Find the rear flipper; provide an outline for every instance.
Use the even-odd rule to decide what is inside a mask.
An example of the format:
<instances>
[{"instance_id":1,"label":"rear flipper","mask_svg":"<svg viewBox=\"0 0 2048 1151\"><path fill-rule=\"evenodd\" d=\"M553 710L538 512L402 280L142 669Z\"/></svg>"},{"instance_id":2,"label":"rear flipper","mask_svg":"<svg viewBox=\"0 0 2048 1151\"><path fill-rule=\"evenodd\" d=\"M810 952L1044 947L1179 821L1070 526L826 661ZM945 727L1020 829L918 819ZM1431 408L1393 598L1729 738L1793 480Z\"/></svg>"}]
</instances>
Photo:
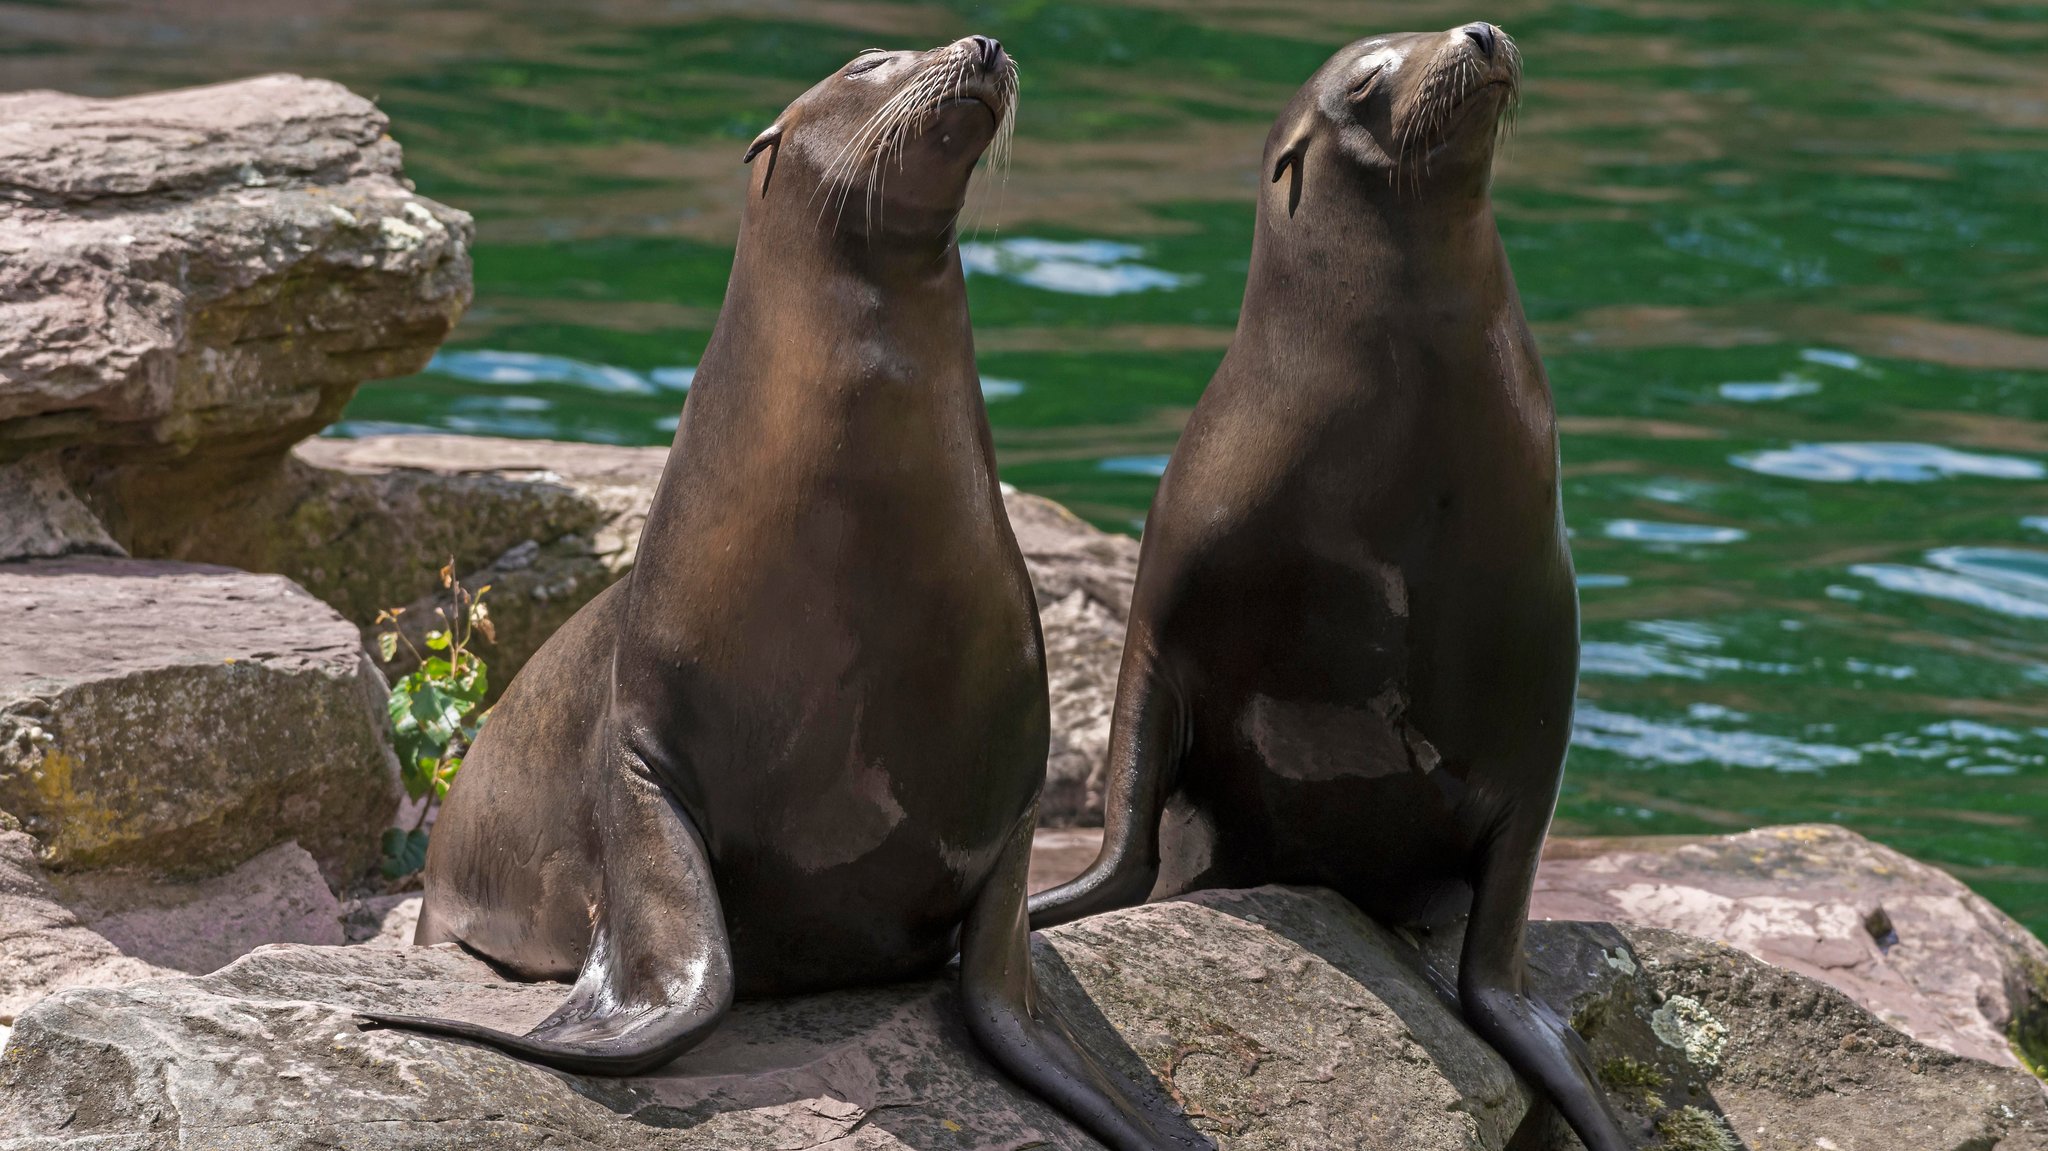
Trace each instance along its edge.
<instances>
[{"instance_id":1,"label":"rear flipper","mask_svg":"<svg viewBox=\"0 0 2048 1151\"><path fill-rule=\"evenodd\" d=\"M1079 877L1032 897L1029 902L1030 927L1041 929L1147 901L1160 871L1159 828L1166 795L1185 745L1185 714L1170 684L1157 671L1155 653L1134 624L1120 672L1109 754L1104 839L1097 860Z\"/></svg>"},{"instance_id":2,"label":"rear flipper","mask_svg":"<svg viewBox=\"0 0 2048 1151\"><path fill-rule=\"evenodd\" d=\"M1138 1084L1100 1063L1078 1043L1066 1023L1036 994L1030 961L1025 905L1035 809L1018 823L993 875L970 912L962 932L961 985L969 1029L985 1053L1009 1074L1116 1151L1161 1151L1213 1147L1154 1086Z\"/></svg>"},{"instance_id":3,"label":"rear flipper","mask_svg":"<svg viewBox=\"0 0 2048 1151\"><path fill-rule=\"evenodd\" d=\"M585 1074L632 1075L660 1066L702 1041L719 1022L733 998L730 948L704 845L689 815L635 763L614 765L601 818L608 831L602 894L589 950L568 1000L524 1037L457 1020L359 1011L362 1026L398 1028L478 1041L540 1064Z\"/></svg>"},{"instance_id":4,"label":"rear flipper","mask_svg":"<svg viewBox=\"0 0 2048 1151\"><path fill-rule=\"evenodd\" d=\"M1529 901L1549 812L1545 809L1540 820L1525 818L1495 838L1482 861L1459 968L1459 997L1468 1023L1504 1057L1514 1070L1549 1096L1588 1151L1629 1151L1630 1146L1596 1077L1590 1052L1581 1037L1546 1004L1526 994L1524 940Z\"/></svg>"}]
</instances>

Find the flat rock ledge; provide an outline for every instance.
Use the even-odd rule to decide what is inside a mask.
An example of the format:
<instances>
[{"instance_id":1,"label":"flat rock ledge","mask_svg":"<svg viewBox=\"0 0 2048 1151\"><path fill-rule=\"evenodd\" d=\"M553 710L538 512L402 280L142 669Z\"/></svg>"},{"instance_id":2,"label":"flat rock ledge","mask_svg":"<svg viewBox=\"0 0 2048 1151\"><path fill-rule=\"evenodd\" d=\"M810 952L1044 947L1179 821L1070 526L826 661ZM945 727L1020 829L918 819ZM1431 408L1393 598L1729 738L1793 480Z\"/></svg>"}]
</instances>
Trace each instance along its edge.
<instances>
[{"instance_id":1,"label":"flat rock ledge","mask_svg":"<svg viewBox=\"0 0 2048 1151\"><path fill-rule=\"evenodd\" d=\"M278 75L213 86L105 100L42 91L0 95L0 466L31 459L39 485L58 464L115 541L137 555L177 558L191 519L274 463L297 441L332 423L362 380L417 372L452 327L470 299L469 216L414 194L401 177L399 148L375 105L332 82ZM54 514L34 504L0 506L0 543L27 536L32 548L0 556L105 550L101 532L77 526L74 547L63 540L71 509L57 496Z\"/></svg>"},{"instance_id":2,"label":"flat rock ledge","mask_svg":"<svg viewBox=\"0 0 2048 1151\"><path fill-rule=\"evenodd\" d=\"M167 876L207 876L231 870L282 841L296 839L336 884L351 880L371 865L398 798L396 763L384 739L384 683L362 649L356 628L284 578L200 565L95 556L0 564L0 809L40 842L40 863L54 871L136 866Z\"/></svg>"},{"instance_id":3,"label":"flat rock ledge","mask_svg":"<svg viewBox=\"0 0 2048 1151\"><path fill-rule=\"evenodd\" d=\"M456 949L265 947L213 975L59 993L21 1015L0 1061L0 1149L559 1147L1084 1149L1098 1145L994 1071L971 1045L946 980L741 1005L707 1044L654 1075L612 1081L548 1072L473 1045L355 1027L348 1009L399 1005L524 1028L558 1003L562 986L510 984ZM1098 1052L1167 1086L1200 1126L1229 1148L1531 1149L1574 1145L1501 1060L1462 1024L1449 997L1456 931L1416 937L1383 929L1325 891L1270 888L1216 893L1110 914L1042 934L1033 955L1045 991ZM1943 1053L1910 1040L1832 990L1711 943L1653 930L1555 922L1531 928L1532 987L1587 1037L1599 1072L1642 1148L2029 1151L2048 1146L2048 1096L2025 1073Z\"/></svg>"}]
</instances>

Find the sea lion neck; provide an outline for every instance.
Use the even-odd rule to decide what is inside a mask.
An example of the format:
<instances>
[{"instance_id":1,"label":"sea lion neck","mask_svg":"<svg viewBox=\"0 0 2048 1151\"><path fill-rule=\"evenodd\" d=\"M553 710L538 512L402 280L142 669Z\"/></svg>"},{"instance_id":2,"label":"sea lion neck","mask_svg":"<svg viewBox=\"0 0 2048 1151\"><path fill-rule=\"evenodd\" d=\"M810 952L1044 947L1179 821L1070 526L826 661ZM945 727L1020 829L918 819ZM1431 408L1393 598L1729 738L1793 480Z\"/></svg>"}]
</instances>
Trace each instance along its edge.
<instances>
[{"instance_id":1,"label":"sea lion neck","mask_svg":"<svg viewBox=\"0 0 2048 1151\"><path fill-rule=\"evenodd\" d=\"M1283 197L1277 205L1270 196L1259 205L1244 311L1249 314L1271 300L1298 299L1301 285L1334 283L1340 290L1315 292L1317 310L1324 320L1312 329L1334 335L1357 324L1421 313L1497 309L1512 289L1490 202L1483 189L1467 194L1439 194L1365 186L1373 176L1360 173L1356 187L1326 179L1290 216Z\"/></svg>"},{"instance_id":2,"label":"sea lion neck","mask_svg":"<svg viewBox=\"0 0 2048 1151\"><path fill-rule=\"evenodd\" d=\"M834 232L806 217L802 228L774 219L750 221L742 230L720 317L696 372L684 428L712 417L749 421L757 414L799 405L821 409L857 406L887 394L909 403L926 394L943 408L945 420L980 414L963 272L951 233L915 242Z\"/></svg>"}]
</instances>

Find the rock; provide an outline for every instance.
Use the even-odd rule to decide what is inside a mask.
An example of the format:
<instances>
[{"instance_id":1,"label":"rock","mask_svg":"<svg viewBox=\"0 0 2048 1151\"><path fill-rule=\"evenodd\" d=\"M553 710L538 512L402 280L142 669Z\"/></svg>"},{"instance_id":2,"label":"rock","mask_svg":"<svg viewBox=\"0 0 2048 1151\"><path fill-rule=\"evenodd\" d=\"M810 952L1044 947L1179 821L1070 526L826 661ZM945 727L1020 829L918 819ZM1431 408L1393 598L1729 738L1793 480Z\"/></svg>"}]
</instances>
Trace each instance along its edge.
<instances>
[{"instance_id":1,"label":"rock","mask_svg":"<svg viewBox=\"0 0 2048 1151\"><path fill-rule=\"evenodd\" d=\"M396 894L368 897L353 901L344 912L343 920L347 943L375 947L406 947L412 945L423 897L418 894Z\"/></svg>"},{"instance_id":2,"label":"rock","mask_svg":"<svg viewBox=\"0 0 2048 1151\"><path fill-rule=\"evenodd\" d=\"M10 1023L22 1010L55 991L74 986L114 986L167 973L160 967L122 953L116 946L89 928L72 909L66 907L44 877L35 857L35 840L18 830L0 832L0 1023Z\"/></svg>"},{"instance_id":3,"label":"rock","mask_svg":"<svg viewBox=\"0 0 2048 1151\"><path fill-rule=\"evenodd\" d=\"M1041 626L1045 644L1052 729L1045 784L1040 803L1040 826L1066 827L1102 824L1108 748L1126 620L1084 590L1076 589L1061 599L1041 606Z\"/></svg>"},{"instance_id":4,"label":"rock","mask_svg":"<svg viewBox=\"0 0 2048 1151\"><path fill-rule=\"evenodd\" d=\"M396 765L385 743L384 686L349 623L281 577L157 561L77 557L0 565L0 731L0 805L41 842L41 862L55 870L135 866L174 876L218 874L287 839L297 839L336 884L353 879L377 859L379 836L397 802Z\"/></svg>"},{"instance_id":5,"label":"rock","mask_svg":"<svg viewBox=\"0 0 2048 1151\"><path fill-rule=\"evenodd\" d=\"M1046 648L1053 736L1039 818L1042 826L1101 825L1112 708L1139 551L1137 540L1098 530L1053 501L1005 487L1005 504L1036 588Z\"/></svg>"},{"instance_id":6,"label":"rock","mask_svg":"<svg viewBox=\"0 0 2048 1151\"><path fill-rule=\"evenodd\" d=\"M1832 988L1720 945L1654 928L1540 921L1530 926L1531 990L1565 1016L1588 1041L1595 1067L1612 1100L1633 1126L1638 1145L1677 1151L1898 1151L2038 1151L2048 1147L2048 1093L2026 1072L1941 1052L1895 1030ZM1442 951L1456 940L1451 936L1427 945L1442 979L1449 973ZM1546 1147L1575 1149L1579 1145L1554 1120Z\"/></svg>"},{"instance_id":7,"label":"rock","mask_svg":"<svg viewBox=\"0 0 2048 1151\"><path fill-rule=\"evenodd\" d=\"M123 549L109 536L95 515L76 497L53 452L0 465L0 560L51 558L72 554L125 555Z\"/></svg>"},{"instance_id":8,"label":"rock","mask_svg":"<svg viewBox=\"0 0 2048 1151\"><path fill-rule=\"evenodd\" d=\"M0 1075L0 1150L33 1151L61 1146L402 1147L801 1147L1092 1148L1098 1146L995 1072L970 1044L948 980L741 1004L706 1044L656 1074L615 1081L547 1072L474 1045L355 1027L348 1008L400 1005L524 1028L558 1004L563 986L510 984L456 948L265 948L210 976L59 993L19 1016ZM1455 930L1410 943L1326 892L1269 888L1219 893L1117 912L1043 933L1033 948L1042 988L1104 1057L1167 1083L1198 1124L1238 1149L1350 1146L1418 1151L1536 1147L1553 1120L1446 1001ZM1531 930L1538 990L1583 1027L1646 1145L1652 1132L1739 1133L1749 1148L1948 1148L2039 1149L2048 1126L2048 1100L2024 1074L1933 1051L1891 1030L1836 993L1727 949L1653 930L1540 923ZM1657 1022L1684 998L1690 1032Z\"/></svg>"},{"instance_id":9,"label":"rock","mask_svg":"<svg viewBox=\"0 0 2048 1151\"><path fill-rule=\"evenodd\" d=\"M417 372L465 309L470 295L469 216L414 195L401 179L399 149L374 105L331 82L271 75L242 82L108 100L37 91L0 96L0 462L53 450L115 539L140 556L175 552L189 520L337 416L361 380Z\"/></svg>"},{"instance_id":10,"label":"rock","mask_svg":"<svg viewBox=\"0 0 2048 1151\"><path fill-rule=\"evenodd\" d=\"M1837 826L1808 825L1766 828L1724 837L1551 841L1538 876L1531 914L1546 919L1603 919L1655 926L1715 940L1838 989L1892 1025L1940 1050L2007 1065L2020 1065L2012 1044L2024 1040L2036 1065L2048 1065L2048 949L2027 930L1948 874Z\"/></svg>"},{"instance_id":11,"label":"rock","mask_svg":"<svg viewBox=\"0 0 2048 1151\"><path fill-rule=\"evenodd\" d=\"M1035 831L1029 872L1027 881L1030 892L1035 894L1078 876L1092 864L1099 853L1102 837L1101 828L1050 828L1041 826Z\"/></svg>"},{"instance_id":12,"label":"rock","mask_svg":"<svg viewBox=\"0 0 2048 1151\"><path fill-rule=\"evenodd\" d=\"M193 883L166 882L151 876L118 871L44 877L35 861L35 841L21 832L0 832L0 1024L50 993L71 987L110 986L181 972L204 975L263 945L279 943L336 944L343 942L340 909L311 856L291 841L272 848L225 875Z\"/></svg>"},{"instance_id":13,"label":"rock","mask_svg":"<svg viewBox=\"0 0 2048 1151\"><path fill-rule=\"evenodd\" d=\"M230 1138L240 1145L467 1146L487 1138L507 1146L841 1147L1092 1148L1097 1145L993 1071L968 1040L950 982L936 981L741 1006L707 1044L657 1075L617 1081L559 1076L475 1047L389 1032L358 1032L340 1007L395 1003L525 1026L556 1005L561 987L506 985L485 966L453 949L295 948L265 949L212 976L64 994L23 1014L0 1071L1 1146L16 1151L74 1140ZM1046 988L1093 1036L1125 1035L1103 1048L1130 1066L1165 1067L1206 1124L1240 1130L1233 1147L1293 1147L1309 1124L1405 1131L1407 1148L1499 1147L1527 1102L1504 1066L1400 963L1399 944L1326 896L1266 891L1224 909L1194 901L1139 909L1052 933L1037 955ZM1285 1090L1309 1095L1271 1117L1255 1110ZM1390 984L1381 995L1359 986L1359 975ZM1334 932L1316 923L1331 912L1348 916ZM1128 959L1142 952L1157 969L1139 971ZM1245 920L1253 909L1275 928Z\"/></svg>"},{"instance_id":14,"label":"rock","mask_svg":"<svg viewBox=\"0 0 2048 1151\"><path fill-rule=\"evenodd\" d=\"M1004 486L1005 503L1014 532L1031 571L1041 606L1051 605L1080 590L1120 621L1127 616L1132 597L1140 546L1135 538L1100 531L1054 501Z\"/></svg>"}]
</instances>

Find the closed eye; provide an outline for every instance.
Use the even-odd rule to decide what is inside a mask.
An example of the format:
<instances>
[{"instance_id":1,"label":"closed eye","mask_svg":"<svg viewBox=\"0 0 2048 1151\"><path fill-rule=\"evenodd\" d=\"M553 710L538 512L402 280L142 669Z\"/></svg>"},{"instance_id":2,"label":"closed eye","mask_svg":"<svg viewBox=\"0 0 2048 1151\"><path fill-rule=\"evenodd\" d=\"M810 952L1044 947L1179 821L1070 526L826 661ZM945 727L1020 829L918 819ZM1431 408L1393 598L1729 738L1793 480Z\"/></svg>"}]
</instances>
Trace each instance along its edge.
<instances>
[{"instance_id":1,"label":"closed eye","mask_svg":"<svg viewBox=\"0 0 2048 1151\"><path fill-rule=\"evenodd\" d=\"M883 50L877 49L869 49L843 70L843 75L851 77L863 74L880 66L890 60L890 55Z\"/></svg>"}]
</instances>

